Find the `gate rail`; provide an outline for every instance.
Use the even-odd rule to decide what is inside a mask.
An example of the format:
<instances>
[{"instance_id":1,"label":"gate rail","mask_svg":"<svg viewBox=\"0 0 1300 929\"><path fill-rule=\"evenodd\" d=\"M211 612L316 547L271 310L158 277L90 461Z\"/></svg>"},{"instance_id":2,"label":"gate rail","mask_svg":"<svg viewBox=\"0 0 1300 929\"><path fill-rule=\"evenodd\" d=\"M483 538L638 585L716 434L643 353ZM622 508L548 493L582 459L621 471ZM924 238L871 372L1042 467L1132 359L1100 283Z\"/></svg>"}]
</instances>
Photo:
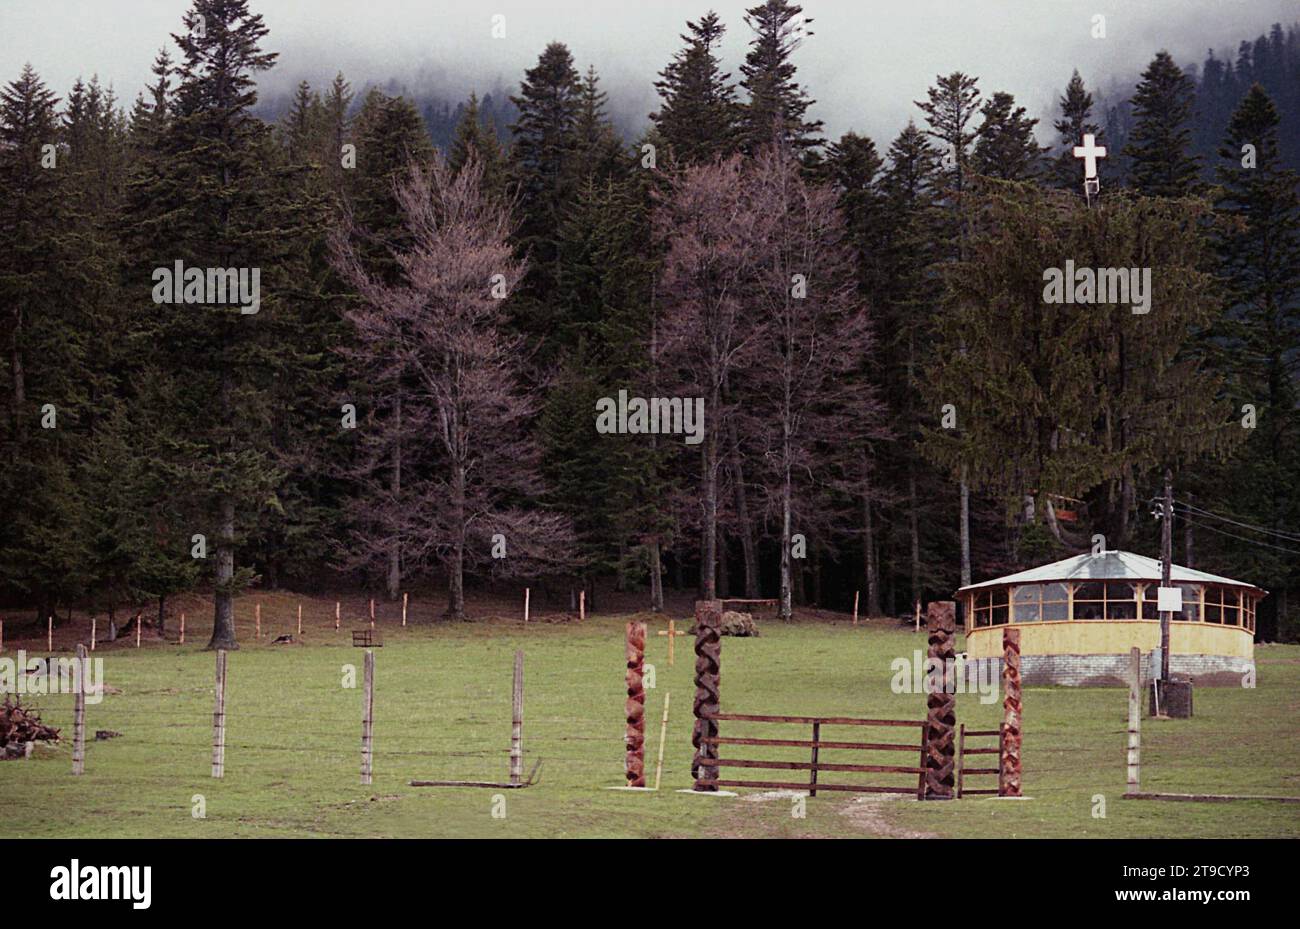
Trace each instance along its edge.
<instances>
[{"instance_id":1,"label":"gate rail","mask_svg":"<svg viewBox=\"0 0 1300 929\"><path fill-rule=\"evenodd\" d=\"M809 761L765 760L725 758L708 759L707 767L731 767L808 772L808 782L780 781L758 781L702 777L696 780L696 790L723 787L744 787L807 790L814 798L819 790L872 793L914 794L921 799L924 789L926 722L914 720L884 720L841 717L791 716L718 713L707 718L717 721L812 725L812 739L786 739L718 736L701 738L701 743L717 747L729 745L806 748L810 750ZM894 727L914 727L920 730L920 742L910 744L895 742L864 742L821 739L821 726ZM820 762L819 755L822 748L870 751L909 751L918 753L918 766ZM823 772L888 773L913 775L919 779L916 787L865 785L818 782L818 773Z\"/></svg>"}]
</instances>

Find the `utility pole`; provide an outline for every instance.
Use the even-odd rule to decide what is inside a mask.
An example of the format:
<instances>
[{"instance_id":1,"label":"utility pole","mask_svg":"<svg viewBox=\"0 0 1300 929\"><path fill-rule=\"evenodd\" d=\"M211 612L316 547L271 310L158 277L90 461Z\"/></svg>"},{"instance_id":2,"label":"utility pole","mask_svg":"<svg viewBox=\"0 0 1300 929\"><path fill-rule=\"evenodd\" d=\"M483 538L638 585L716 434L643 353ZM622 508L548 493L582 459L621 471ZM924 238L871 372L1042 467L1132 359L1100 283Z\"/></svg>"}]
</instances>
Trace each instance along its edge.
<instances>
[{"instance_id":1,"label":"utility pole","mask_svg":"<svg viewBox=\"0 0 1300 929\"><path fill-rule=\"evenodd\" d=\"M1162 587L1167 588L1171 586L1172 536L1173 505L1172 500L1172 471L1166 467L1163 503L1162 532ZM1162 611L1160 615L1161 621L1161 661L1160 680L1161 684L1169 680L1170 656L1170 627L1173 614L1169 611Z\"/></svg>"}]
</instances>

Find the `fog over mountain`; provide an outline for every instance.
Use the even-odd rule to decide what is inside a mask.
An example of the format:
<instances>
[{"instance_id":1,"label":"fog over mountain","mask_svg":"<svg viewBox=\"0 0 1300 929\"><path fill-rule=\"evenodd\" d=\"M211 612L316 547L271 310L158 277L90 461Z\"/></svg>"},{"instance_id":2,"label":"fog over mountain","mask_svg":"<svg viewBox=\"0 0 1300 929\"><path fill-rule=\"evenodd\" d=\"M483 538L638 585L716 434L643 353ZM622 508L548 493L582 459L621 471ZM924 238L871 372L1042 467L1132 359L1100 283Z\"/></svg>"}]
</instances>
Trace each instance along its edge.
<instances>
[{"instance_id":1,"label":"fog over mountain","mask_svg":"<svg viewBox=\"0 0 1300 929\"><path fill-rule=\"evenodd\" d=\"M1136 3L1065 0L916 0L892 3L851 0L809 0L804 5L813 33L797 56L799 78L818 101L813 111L833 137L851 128L886 140L917 113L911 101L923 96L936 74L959 69L978 76L985 93L1006 88L1044 122L1075 66L1089 84L1105 91L1116 78L1128 83L1161 47L1183 64L1200 63L1209 47L1232 53L1236 41L1257 35L1275 21L1293 22L1298 11L1294 0L1146 0ZM279 65L262 80L266 100L281 98L302 78L320 86L341 69L355 87L391 83L421 95L459 101L472 90L512 89L549 40L568 43L580 68L595 65L610 96L611 115L624 131L637 131L656 104L654 77L678 49L685 22L715 7L729 28L723 52L736 80L749 34L743 20L746 0L666 0L655 4L595 3L578 0L441 0L432 4L403 0L259 0L254 5L271 29L267 47L280 53ZM148 81L148 63L179 25L188 0L127 0L111 3L70 0L5 0L0 6L0 76L10 80L29 60L54 90L64 94L78 76L97 74L128 104ZM1096 14L1105 15L1105 38L1093 38ZM505 38L492 37L494 16L504 16Z\"/></svg>"}]
</instances>

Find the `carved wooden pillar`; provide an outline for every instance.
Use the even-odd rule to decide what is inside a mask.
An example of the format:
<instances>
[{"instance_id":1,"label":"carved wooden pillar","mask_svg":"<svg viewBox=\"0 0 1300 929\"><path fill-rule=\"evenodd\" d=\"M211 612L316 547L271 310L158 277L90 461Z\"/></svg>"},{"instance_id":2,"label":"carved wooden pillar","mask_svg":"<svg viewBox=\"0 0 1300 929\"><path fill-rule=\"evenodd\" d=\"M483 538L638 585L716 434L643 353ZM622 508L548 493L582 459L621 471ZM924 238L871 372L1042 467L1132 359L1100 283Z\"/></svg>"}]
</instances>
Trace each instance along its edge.
<instances>
[{"instance_id":1,"label":"carved wooden pillar","mask_svg":"<svg viewBox=\"0 0 1300 929\"><path fill-rule=\"evenodd\" d=\"M955 603L950 601L928 603L927 619L930 667L938 667L937 686L927 688L927 710L925 752L925 778L923 798L927 800L945 800L954 798L955 782L955 744L956 716L955 683L953 670L955 659Z\"/></svg>"},{"instance_id":2,"label":"carved wooden pillar","mask_svg":"<svg viewBox=\"0 0 1300 929\"><path fill-rule=\"evenodd\" d=\"M1010 626L1004 627L1002 682L1004 697L1004 719L1000 741L999 796L1008 797L1021 797L1021 755L1022 733L1020 660L1020 630Z\"/></svg>"},{"instance_id":3,"label":"carved wooden pillar","mask_svg":"<svg viewBox=\"0 0 1300 929\"><path fill-rule=\"evenodd\" d=\"M643 680L643 673L646 627L645 622L628 622L626 626L626 680L627 688L626 711L626 754L625 771L628 787L645 787L644 764L644 712L645 696Z\"/></svg>"},{"instance_id":4,"label":"carved wooden pillar","mask_svg":"<svg viewBox=\"0 0 1300 929\"><path fill-rule=\"evenodd\" d=\"M718 757L718 747L703 740L718 737L719 728L716 717L720 707L719 687L720 669L720 626L723 603L719 600L702 600L695 603L695 651L696 655L694 713L695 718L692 743L696 750L692 764L691 773L696 782L694 790L717 791L716 784L701 782L717 780L719 768L713 763Z\"/></svg>"}]
</instances>

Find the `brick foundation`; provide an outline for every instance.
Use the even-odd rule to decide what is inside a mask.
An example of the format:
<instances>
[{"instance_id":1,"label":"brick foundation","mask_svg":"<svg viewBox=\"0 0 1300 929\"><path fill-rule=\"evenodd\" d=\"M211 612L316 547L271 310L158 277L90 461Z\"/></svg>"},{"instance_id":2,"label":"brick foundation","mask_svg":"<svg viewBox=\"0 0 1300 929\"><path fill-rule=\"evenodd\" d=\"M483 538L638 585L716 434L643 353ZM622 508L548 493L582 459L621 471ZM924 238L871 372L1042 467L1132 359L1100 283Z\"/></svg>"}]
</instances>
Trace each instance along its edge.
<instances>
[{"instance_id":1,"label":"brick foundation","mask_svg":"<svg viewBox=\"0 0 1300 929\"><path fill-rule=\"evenodd\" d=\"M1126 687L1129 655L1033 655L1021 654L1021 680L1023 686L1040 686L1044 685ZM1255 669L1253 659L1212 655L1187 655L1173 654L1171 658L1171 675L1190 677L1196 686L1241 686L1243 675ZM991 679L1000 680L1002 658L967 659L967 674L990 672L978 666L983 662L992 662ZM1144 677L1150 679L1159 672L1159 649L1144 654Z\"/></svg>"}]
</instances>

